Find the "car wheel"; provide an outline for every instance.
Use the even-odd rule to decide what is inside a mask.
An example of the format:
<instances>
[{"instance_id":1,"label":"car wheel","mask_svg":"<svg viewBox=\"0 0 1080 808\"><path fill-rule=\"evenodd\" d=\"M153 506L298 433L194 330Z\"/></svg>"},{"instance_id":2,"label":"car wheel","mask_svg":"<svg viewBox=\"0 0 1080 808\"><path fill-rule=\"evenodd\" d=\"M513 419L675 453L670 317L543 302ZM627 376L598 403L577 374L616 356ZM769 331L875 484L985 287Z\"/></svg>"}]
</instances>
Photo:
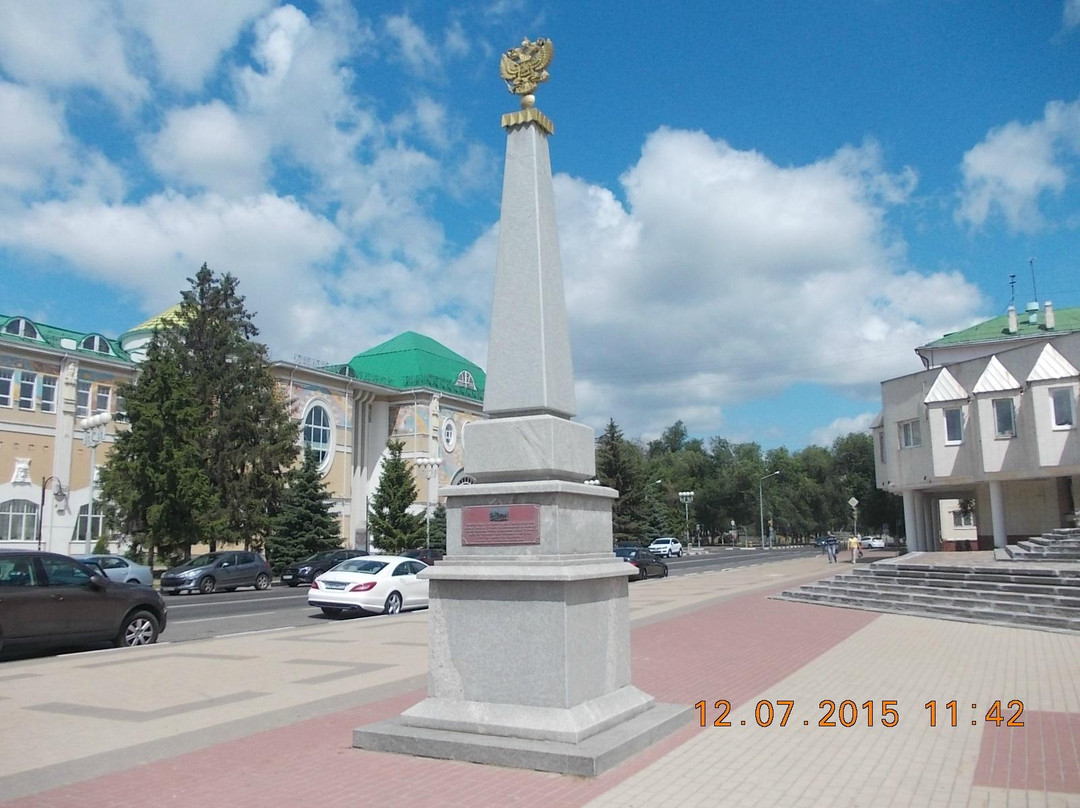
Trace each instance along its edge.
<instances>
[{"instance_id":1,"label":"car wheel","mask_svg":"<svg viewBox=\"0 0 1080 808\"><path fill-rule=\"evenodd\" d=\"M682 552L681 550L675 554L677 558L678 557L681 558L682 554Z\"/></svg>"},{"instance_id":2,"label":"car wheel","mask_svg":"<svg viewBox=\"0 0 1080 808\"><path fill-rule=\"evenodd\" d=\"M644 580L648 578L648 572L647 568L643 566L643 567L639 568L638 580Z\"/></svg>"},{"instance_id":3,"label":"car wheel","mask_svg":"<svg viewBox=\"0 0 1080 808\"><path fill-rule=\"evenodd\" d=\"M210 594L216 591L216 580L211 576L206 576L199 582L199 591L203 594Z\"/></svg>"},{"instance_id":4,"label":"car wheel","mask_svg":"<svg viewBox=\"0 0 1080 808\"><path fill-rule=\"evenodd\" d=\"M669 570L667 566L665 566L662 572L661 577L664 578L668 577L669 574Z\"/></svg>"},{"instance_id":5,"label":"car wheel","mask_svg":"<svg viewBox=\"0 0 1080 808\"><path fill-rule=\"evenodd\" d=\"M159 633L159 625L157 619L149 612L140 610L128 615L121 627L114 641L116 647L130 647L153 644L157 640Z\"/></svg>"},{"instance_id":6,"label":"car wheel","mask_svg":"<svg viewBox=\"0 0 1080 808\"><path fill-rule=\"evenodd\" d=\"M397 592L392 592L387 599L384 608L384 614L397 614L401 611L402 605L402 600L401 595Z\"/></svg>"},{"instance_id":7,"label":"car wheel","mask_svg":"<svg viewBox=\"0 0 1080 808\"><path fill-rule=\"evenodd\" d=\"M322 612L329 617L336 618L340 616L343 610L337 608L327 607L321 607Z\"/></svg>"},{"instance_id":8,"label":"car wheel","mask_svg":"<svg viewBox=\"0 0 1080 808\"><path fill-rule=\"evenodd\" d=\"M256 590L263 591L269 589L271 585L271 581L270 576L265 573L261 573L256 577L255 586Z\"/></svg>"}]
</instances>

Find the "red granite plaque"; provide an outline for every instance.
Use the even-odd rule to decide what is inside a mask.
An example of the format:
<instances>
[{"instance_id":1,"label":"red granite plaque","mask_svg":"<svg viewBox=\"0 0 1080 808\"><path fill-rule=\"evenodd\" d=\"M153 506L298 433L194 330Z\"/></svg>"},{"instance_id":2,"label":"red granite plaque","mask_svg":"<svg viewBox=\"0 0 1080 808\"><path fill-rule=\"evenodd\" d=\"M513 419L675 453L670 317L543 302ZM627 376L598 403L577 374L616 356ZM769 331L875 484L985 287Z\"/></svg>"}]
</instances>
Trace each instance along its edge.
<instances>
[{"instance_id":1,"label":"red granite plaque","mask_svg":"<svg viewBox=\"0 0 1080 808\"><path fill-rule=\"evenodd\" d=\"M535 504L517 504L496 506L472 506L463 508L462 546L534 545L540 543L540 528L539 524L540 506Z\"/></svg>"}]
</instances>

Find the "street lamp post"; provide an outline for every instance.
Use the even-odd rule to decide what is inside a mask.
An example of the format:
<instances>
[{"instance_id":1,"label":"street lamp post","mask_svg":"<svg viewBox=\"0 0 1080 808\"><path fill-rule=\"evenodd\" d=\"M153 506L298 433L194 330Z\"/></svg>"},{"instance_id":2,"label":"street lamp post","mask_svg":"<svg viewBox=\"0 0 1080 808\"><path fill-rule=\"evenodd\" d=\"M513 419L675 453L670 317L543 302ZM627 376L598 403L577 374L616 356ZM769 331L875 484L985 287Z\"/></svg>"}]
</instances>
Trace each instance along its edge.
<instances>
[{"instance_id":1,"label":"street lamp post","mask_svg":"<svg viewBox=\"0 0 1080 808\"><path fill-rule=\"evenodd\" d=\"M423 472L428 482L425 491L425 514L426 536L426 548L430 550L430 534L431 500L430 492L431 486L431 482L441 464L441 458L437 457L420 457L415 462Z\"/></svg>"},{"instance_id":2,"label":"street lamp post","mask_svg":"<svg viewBox=\"0 0 1080 808\"><path fill-rule=\"evenodd\" d=\"M681 491L677 493L679 498L684 505L685 528L686 542L687 547L690 547L690 542L688 522L688 515L689 505L694 499L694 491Z\"/></svg>"},{"instance_id":3,"label":"street lamp post","mask_svg":"<svg viewBox=\"0 0 1080 808\"><path fill-rule=\"evenodd\" d=\"M763 481L773 476L779 475L781 472L777 470L760 478L759 483L759 511L760 523L761 543L762 549L765 549L766 543L764 524L763 497Z\"/></svg>"},{"instance_id":4,"label":"street lamp post","mask_svg":"<svg viewBox=\"0 0 1080 808\"><path fill-rule=\"evenodd\" d=\"M83 438L84 445L90 449L89 495L85 536L85 554L92 554L91 540L94 502L94 475L96 463L96 449L105 439L107 425L112 421L112 415L106 411L80 420L79 425L84 431Z\"/></svg>"},{"instance_id":5,"label":"street lamp post","mask_svg":"<svg viewBox=\"0 0 1080 808\"><path fill-rule=\"evenodd\" d=\"M42 546L42 530L45 511L45 501L46 489L50 482L55 482L54 494L54 498L60 500L66 497L66 493L58 477L54 476L42 479L40 505L36 532L37 546L37 550L41 552Z\"/></svg>"}]
</instances>

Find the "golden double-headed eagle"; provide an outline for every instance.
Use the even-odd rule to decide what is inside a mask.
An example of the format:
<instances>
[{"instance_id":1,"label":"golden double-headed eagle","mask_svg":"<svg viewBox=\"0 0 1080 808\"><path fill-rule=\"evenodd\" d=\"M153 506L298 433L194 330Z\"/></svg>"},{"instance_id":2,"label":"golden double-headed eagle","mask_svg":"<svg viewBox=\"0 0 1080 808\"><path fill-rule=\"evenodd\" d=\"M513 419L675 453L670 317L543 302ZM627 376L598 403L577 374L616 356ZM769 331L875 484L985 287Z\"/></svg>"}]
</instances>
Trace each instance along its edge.
<instances>
[{"instance_id":1,"label":"golden double-headed eagle","mask_svg":"<svg viewBox=\"0 0 1080 808\"><path fill-rule=\"evenodd\" d=\"M500 66L500 74L505 81L510 92L524 96L532 93L540 83L548 80L549 75L546 69L553 57L553 42L549 39L539 38L533 43L526 37L520 46L506 51L501 57Z\"/></svg>"}]
</instances>

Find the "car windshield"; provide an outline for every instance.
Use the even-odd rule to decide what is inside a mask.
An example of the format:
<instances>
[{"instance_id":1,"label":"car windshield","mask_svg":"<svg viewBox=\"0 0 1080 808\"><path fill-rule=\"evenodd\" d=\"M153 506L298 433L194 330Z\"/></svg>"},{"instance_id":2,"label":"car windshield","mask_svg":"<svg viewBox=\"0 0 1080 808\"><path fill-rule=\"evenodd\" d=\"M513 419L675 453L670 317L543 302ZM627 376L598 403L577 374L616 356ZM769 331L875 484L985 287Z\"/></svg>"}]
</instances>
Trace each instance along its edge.
<instances>
[{"instance_id":1,"label":"car windshield","mask_svg":"<svg viewBox=\"0 0 1080 808\"><path fill-rule=\"evenodd\" d=\"M653 544L655 544L659 545L670 544L671 543L671 539L658 539L653 542Z\"/></svg>"},{"instance_id":2,"label":"car windshield","mask_svg":"<svg viewBox=\"0 0 1080 808\"><path fill-rule=\"evenodd\" d=\"M197 557L182 565L180 565L186 568L197 568L211 566L221 557L222 553L208 553Z\"/></svg>"},{"instance_id":3,"label":"car windshield","mask_svg":"<svg viewBox=\"0 0 1080 808\"><path fill-rule=\"evenodd\" d=\"M387 566L387 563L379 560L368 558L357 558L348 560L336 566L332 571L337 572L352 572L365 573L374 575Z\"/></svg>"}]
</instances>

